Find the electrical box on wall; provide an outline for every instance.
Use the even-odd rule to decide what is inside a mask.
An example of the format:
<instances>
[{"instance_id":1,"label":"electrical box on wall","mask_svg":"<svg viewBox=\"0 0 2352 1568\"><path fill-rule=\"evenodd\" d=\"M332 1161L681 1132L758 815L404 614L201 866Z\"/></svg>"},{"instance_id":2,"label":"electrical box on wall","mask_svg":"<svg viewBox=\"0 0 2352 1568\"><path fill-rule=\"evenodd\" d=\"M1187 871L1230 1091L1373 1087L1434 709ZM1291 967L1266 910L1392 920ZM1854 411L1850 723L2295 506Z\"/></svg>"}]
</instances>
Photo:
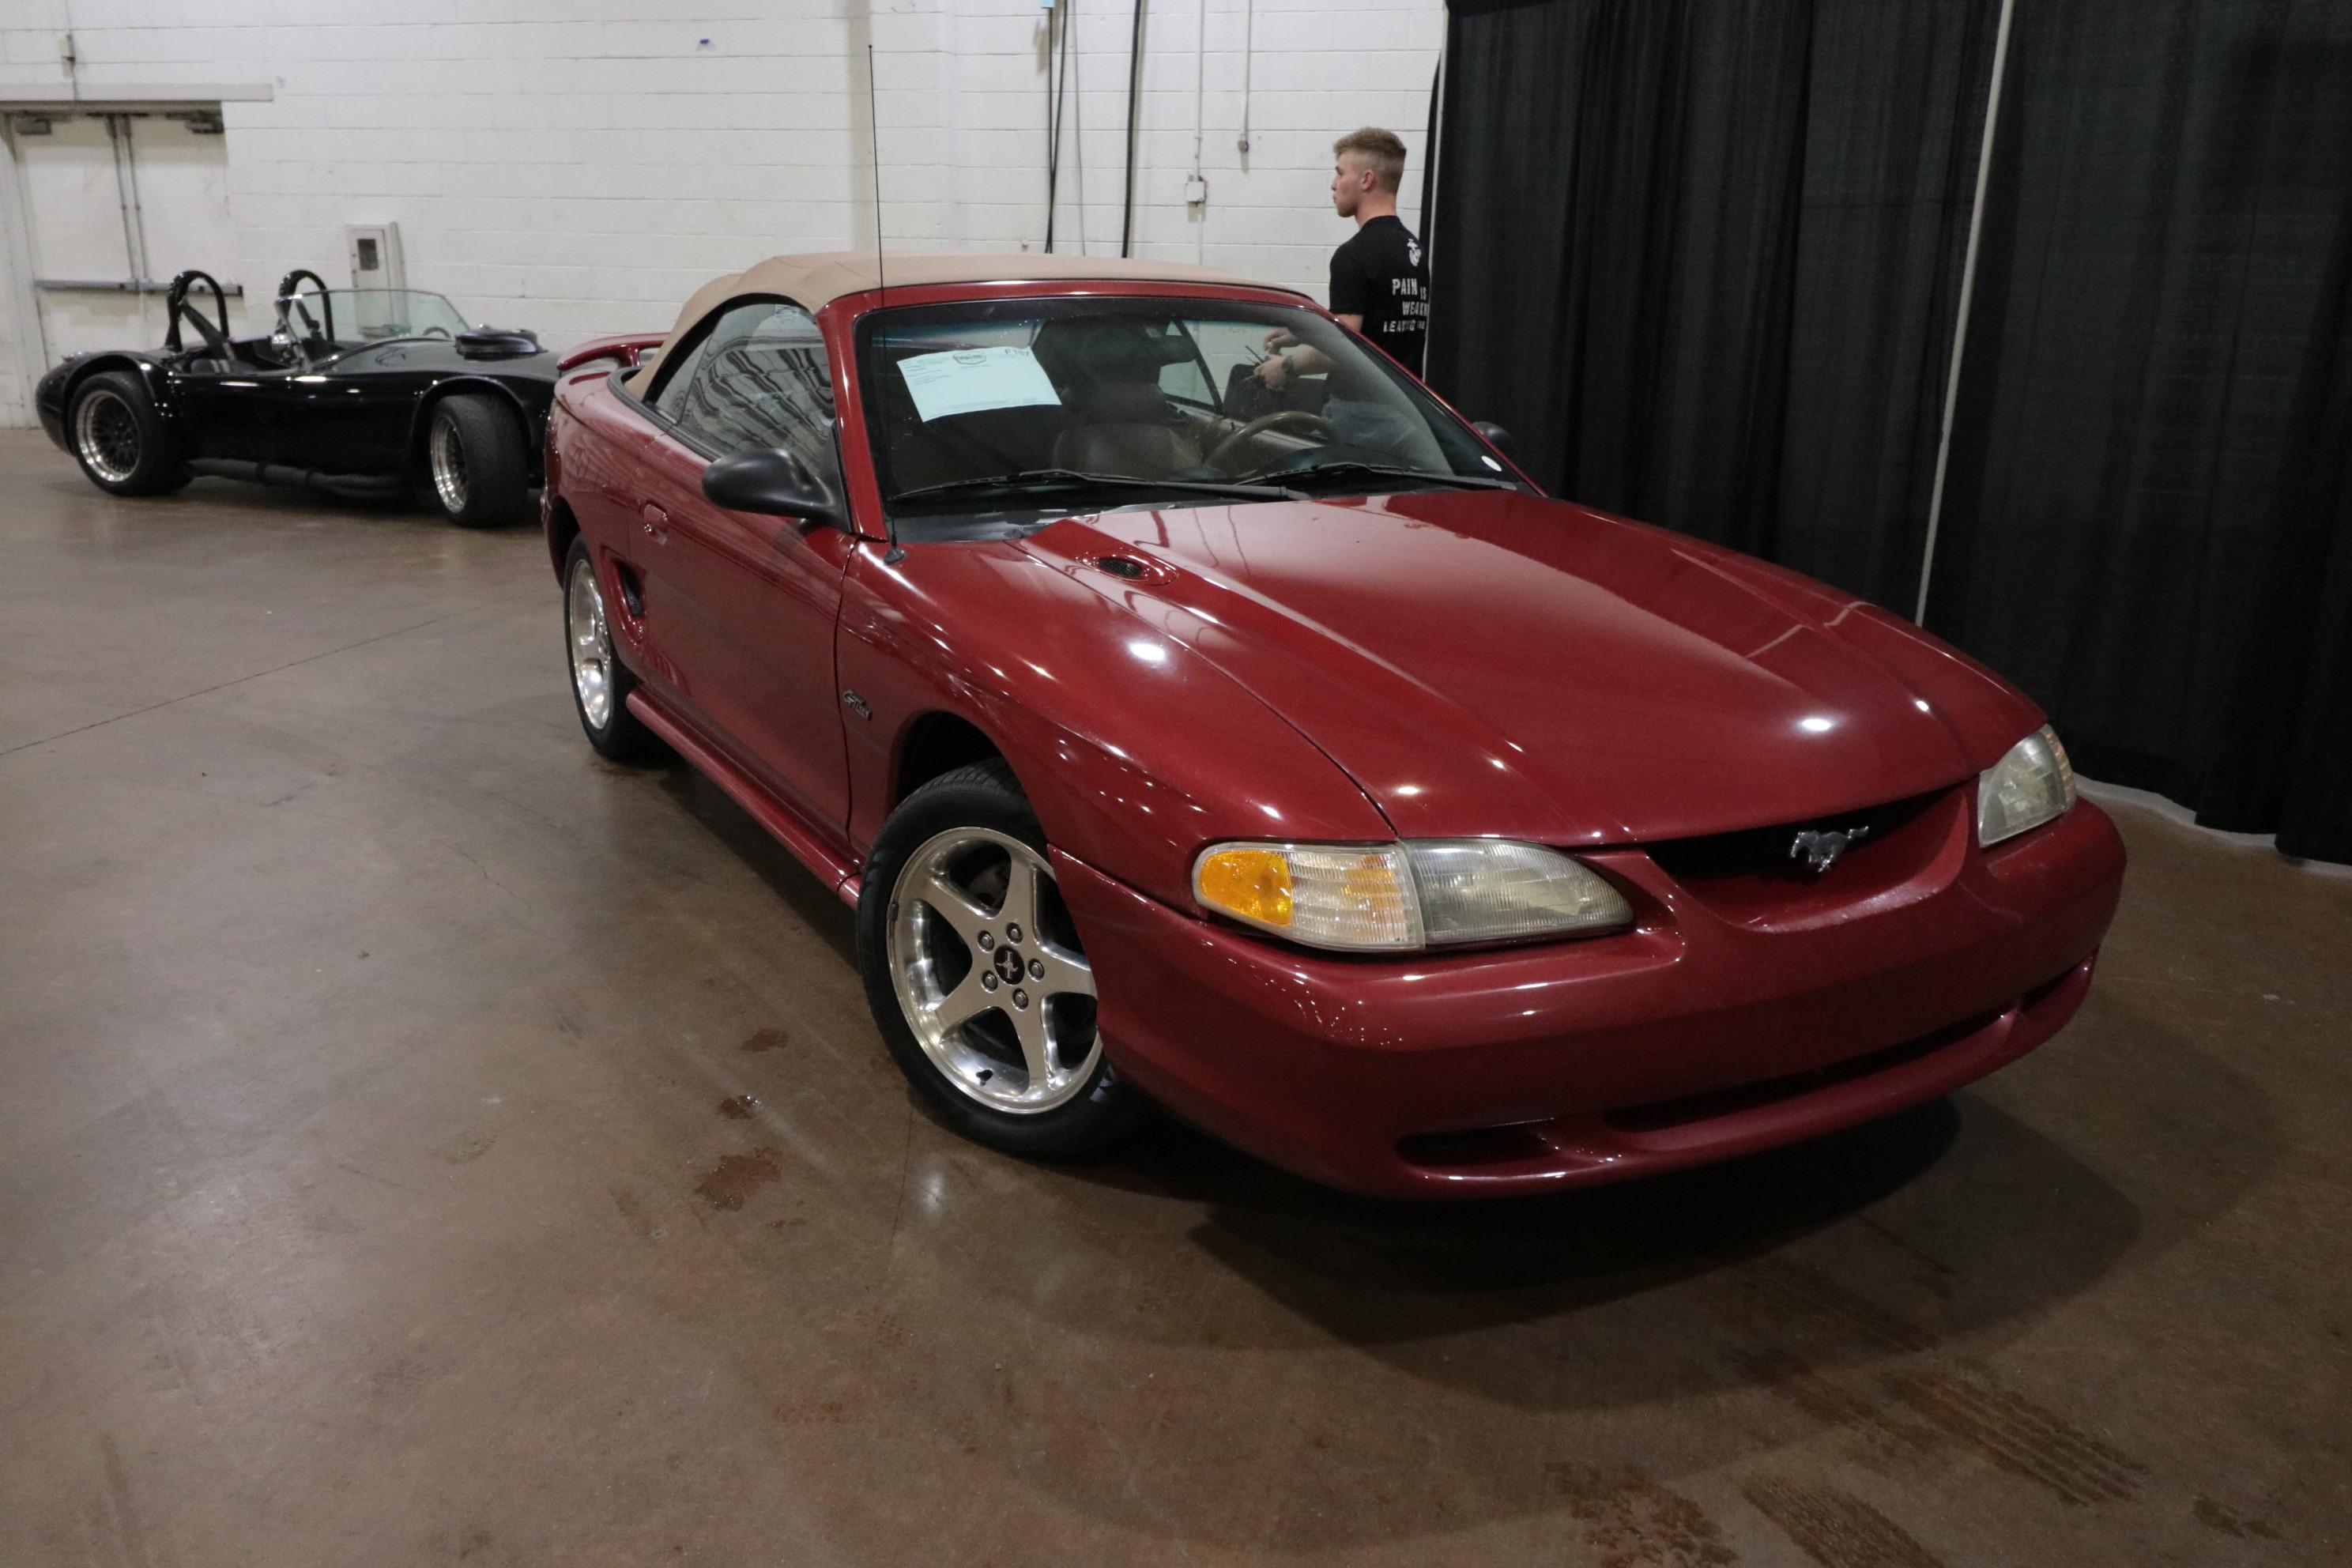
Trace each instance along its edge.
<instances>
[{"instance_id":1,"label":"electrical box on wall","mask_svg":"<svg viewBox=\"0 0 2352 1568\"><path fill-rule=\"evenodd\" d=\"M396 222L375 225L354 225L345 226L352 285L354 289L399 289L406 287Z\"/></svg>"}]
</instances>

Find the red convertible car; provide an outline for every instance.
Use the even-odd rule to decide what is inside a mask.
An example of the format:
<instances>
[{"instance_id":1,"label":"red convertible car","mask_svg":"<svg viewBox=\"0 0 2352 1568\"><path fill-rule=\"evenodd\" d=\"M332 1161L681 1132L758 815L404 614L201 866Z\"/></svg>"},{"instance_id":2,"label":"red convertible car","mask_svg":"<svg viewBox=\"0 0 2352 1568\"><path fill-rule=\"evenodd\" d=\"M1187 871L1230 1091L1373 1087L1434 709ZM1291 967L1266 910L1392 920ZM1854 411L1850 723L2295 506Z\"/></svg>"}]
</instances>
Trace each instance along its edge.
<instances>
[{"instance_id":1,"label":"red convertible car","mask_svg":"<svg viewBox=\"0 0 2352 1568\"><path fill-rule=\"evenodd\" d=\"M955 1129L1003 1150L1051 1155L1105 1142L1154 1101L1268 1160L1328 1184L1395 1195L1523 1193L1661 1171L1807 1137L1945 1093L2045 1041L2081 1004L2121 888L2123 848L2031 701L1952 649L1854 598L1723 549L1545 498L1476 427L1299 294L1182 266L1049 257L779 257L704 288L664 338L607 339L570 354L550 425L544 509L582 725L608 758L681 753L855 906L863 976L882 1037L919 1094ZM1269 352L1298 355L1277 394L1254 370Z\"/></svg>"}]
</instances>

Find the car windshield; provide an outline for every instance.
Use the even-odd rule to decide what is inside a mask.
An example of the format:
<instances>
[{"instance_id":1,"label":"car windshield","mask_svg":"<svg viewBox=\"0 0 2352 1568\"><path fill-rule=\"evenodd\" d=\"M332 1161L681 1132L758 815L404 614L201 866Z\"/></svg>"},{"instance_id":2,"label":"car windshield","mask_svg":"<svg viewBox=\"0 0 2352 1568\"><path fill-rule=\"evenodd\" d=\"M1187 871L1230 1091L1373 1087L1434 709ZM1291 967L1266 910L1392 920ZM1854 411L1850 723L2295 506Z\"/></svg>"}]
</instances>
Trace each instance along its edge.
<instances>
[{"instance_id":1,"label":"car windshield","mask_svg":"<svg viewBox=\"0 0 2352 1568\"><path fill-rule=\"evenodd\" d=\"M289 327L300 337L349 344L424 335L453 336L468 330L468 324L448 299L437 293L402 289L313 289L296 294L285 308Z\"/></svg>"},{"instance_id":2,"label":"car windshield","mask_svg":"<svg viewBox=\"0 0 2352 1568\"><path fill-rule=\"evenodd\" d=\"M898 518L1137 505L1206 504L1231 500L1511 486L1505 470L1478 438L1402 372L1317 311L1276 304L1202 298L1088 298L1019 300L887 309L866 317L858 333L863 398L883 493ZM1295 373L1273 382L1258 366L1273 353L1289 353Z\"/></svg>"}]
</instances>

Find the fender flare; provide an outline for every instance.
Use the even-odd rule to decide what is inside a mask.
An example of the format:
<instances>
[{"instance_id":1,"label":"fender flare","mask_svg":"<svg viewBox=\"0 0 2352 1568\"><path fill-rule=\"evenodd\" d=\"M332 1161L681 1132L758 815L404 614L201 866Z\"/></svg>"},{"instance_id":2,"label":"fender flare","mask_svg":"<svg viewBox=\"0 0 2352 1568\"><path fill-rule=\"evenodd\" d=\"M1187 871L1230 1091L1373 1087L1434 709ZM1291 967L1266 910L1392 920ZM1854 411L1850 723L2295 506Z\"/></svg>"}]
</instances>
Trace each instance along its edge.
<instances>
[{"instance_id":1,"label":"fender flare","mask_svg":"<svg viewBox=\"0 0 2352 1568\"><path fill-rule=\"evenodd\" d=\"M491 376L455 374L435 384L419 395L403 448L411 474L423 473L422 458L433 407L450 395L488 392L502 399L520 421L525 436L526 458L534 484L543 480L544 416L537 416L510 386Z\"/></svg>"},{"instance_id":2,"label":"fender flare","mask_svg":"<svg viewBox=\"0 0 2352 1568\"><path fill-rule=\"evenodd\" d=\"M60 388L60 415L69 415L79 387L92 374L113 370L127 370L141 377L159 418L175 426L181 421L168 374L155 357L135 351L98 351L76 363Z\"/></svg>"}]
</instances>

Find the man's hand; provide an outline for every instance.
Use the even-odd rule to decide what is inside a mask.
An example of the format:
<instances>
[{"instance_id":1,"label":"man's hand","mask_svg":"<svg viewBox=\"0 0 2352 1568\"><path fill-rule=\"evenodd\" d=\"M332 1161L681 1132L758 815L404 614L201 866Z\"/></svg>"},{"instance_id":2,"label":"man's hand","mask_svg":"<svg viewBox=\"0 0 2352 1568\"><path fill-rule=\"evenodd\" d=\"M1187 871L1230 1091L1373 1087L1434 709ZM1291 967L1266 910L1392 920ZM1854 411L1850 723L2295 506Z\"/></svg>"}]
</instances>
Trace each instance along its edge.
<instances>
[{"instance_id":1,"label":"man's hand","mask_svg":"<svg viewBox=\"0 0 2352 1568\"><path fill-rule=\"evenodd\" d=\"M1278 390L1289 381L1291 369L1288 358L1280 353L1274 353L1257 364L1252 373L1258 383L1268 390Z\"/></svg>"},{"instance_id":2,"label":"man's hand","mask_svg":"<svg viewBox=\"0 0 2352 1568\"><path fill-rule=\"evenodd\" d=\"M1277 328L1269 331L1263 341L1265 348L1270 352L1296 345L1300 341L1288 329Z\"/></svg>"}]
</instances>

